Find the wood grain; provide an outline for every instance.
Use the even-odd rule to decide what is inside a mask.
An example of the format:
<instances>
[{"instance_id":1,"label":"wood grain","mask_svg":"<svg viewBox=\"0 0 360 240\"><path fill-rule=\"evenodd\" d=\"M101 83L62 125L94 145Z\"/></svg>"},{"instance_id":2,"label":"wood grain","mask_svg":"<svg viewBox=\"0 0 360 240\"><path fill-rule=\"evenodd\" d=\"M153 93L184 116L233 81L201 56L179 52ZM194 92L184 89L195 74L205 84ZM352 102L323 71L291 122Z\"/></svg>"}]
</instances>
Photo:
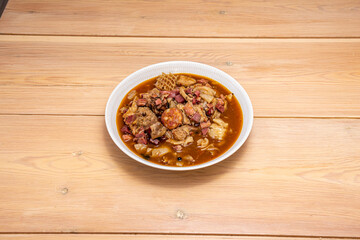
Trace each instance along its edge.
<instances>
[{"instance_id":1,"label":"wood grain","mask_svg":"<svg viewBox=\"0 0 360 240\"><path fill-rule=\"evenodd\" d=\"M113 144L106 131L103 117L93 116L0 116L0 223L0 232L115 232L225 234L255 234L351 237L360 236L360 150L360 119L255 119L253 131L246 144L230 158L219 164L205 169L187 172L168 172L144 166L127 157Z\"/></svg>"},{"instance_id":2,"label":"wood grain","mask_svg":"<svg viewBox=\"0 0 360 240\"><path fill-rule=\"evenodd\" d=\"M54 0L50 1L42 0L11 0L0 22L0 33L15 34L45 34L68 35L100 35L123 36L171 36L218 37L360 37L360 2L356 0L317 0L313 1L289 0L275 0L259 1L247 0L243 1L229 0L225 1L217 0L186 0L182 1L172 0L165 1L159 0L148 1L142 0L106 0L102 1L90 0Z\"/></svg>"},{"instance_id":3,"label":"wood grain","mask_svg":"<svg viewBox=\"0 0 360 240\"><path fill-rule=\"evenodd\" d=\"M0 113L23 114L84 114L103 115L106 101L114 87L129 74L147 65L170 60L186 60L202 62L222 69L238 80L247 91L253 103L255 116L332 117L360 117L360 40L356 39L317 40L269 39L196 39L142 38L48 37L0 36Z\"/></svg>"},{"instance_id":4,"label":"wood grain","mask_svg":"<svg viewBox=\"0 0 360 240\"><path fill-rule=\"evenodd\" d=\"M190 235L151 235L143 234L139 235L123 234L72 234L61 235L57 234L8 234L0 235L0 240L7 240L11 239L24 240L52 240L63 239L65 238L71 240L93 240L104 239L125 240L123 239L132 240L199 240L238 240L339 240L344 238L318 238L310 237L312 238L300 237L258 237L236 236L212 236ZM353 238L349 238L350 240Z\"/></svg>"}]
</instances>

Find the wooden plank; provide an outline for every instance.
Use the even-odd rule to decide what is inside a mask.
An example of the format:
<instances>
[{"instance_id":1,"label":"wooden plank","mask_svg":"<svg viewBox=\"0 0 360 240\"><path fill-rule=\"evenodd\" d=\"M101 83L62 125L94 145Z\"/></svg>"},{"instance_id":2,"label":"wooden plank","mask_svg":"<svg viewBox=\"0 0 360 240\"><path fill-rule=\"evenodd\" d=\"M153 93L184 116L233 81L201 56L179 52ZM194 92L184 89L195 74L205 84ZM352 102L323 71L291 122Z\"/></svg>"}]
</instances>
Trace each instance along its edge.
<instances>
[{"instance_id":1,"label":"wooden plank","mask_svg":"<svg viewBox=\"0 0 360 240\"><path fill-rule=\"evenodd\" d=\"M186 172L168 172L144 166L127 157L113 144L106 131L103 116L2 116L0 122L0 232L96 232L173 233L271 235L291 235L353 237L360 236L360 164L359 160L360 119L293 119L265 118L255 119L253 131L246 144L230 158L219 164L205 169Z\"/></svg>"},{"instance_id":2,"label":"wooden plank","mask_svg":"<svg viewBox=\"0 0 360 240\"><path fill-rule=\"evenodd\" d=\"M151 1L139 0L116 0L96 1L80 0L76 1L70 0L29 0L25 1L17 0L11 0L0 24L0 33L24 34L87 35L136 36L175 36L216 37L360 37L360 2L356 0L317 0L313 1L287 0L254 1L250 0L241 1L231 0L226 1L216 0L211 1L199 0L187 0L183 1L171 0L166 1L158 0Z\"/></svg>"},{"instance_id":3,"label":"wooden plank","mask_svg":"<svg viewBox=\"0 0 360 240\"><path fill-rule=\"evenodd\" d=\"M204 240L202 239L211 240L339 240L344 238L332 238L310 237L267 237L263 236L259 237L255 236L213 236L191 235L153 235L143 234L139 235L125 234L66 234L66 239L73 240L90 240L107 239L122 240L126 239L131 240L199 240L197 239ZM64 235L60 234L4 234L0 236L0 240L4 239L5 240L11 239L24 240L51 240L64 239ZM350 240L353 238L349 238Z\"/></svg>"},{"instance_id":4,"label":"wooden plank","mask_svg":"<svg viewBox=\"0 0 360 240\"><path fill-rule=\"evenodd\" d=\"M116 38L58 37L0 36L0 113L23 114L104 114L105 105L108 97L115 86L129 74L147 65L170 60L186 60L202 62L222 69L238 80L248 92L254 106L255 116L273 116L360 117L360 40L355 39L321 40L301 40L211 39Z\"/></svg>"},{"instance_id":5,"label":"wooden plank","mask_svg":"<svg viewBox=\"0 0 360 240\"><path fill-rule=\"evenodd\" d=\"M7 4L8 0L0 0L0 19L4 11Z\"/></svg>"}]
</instances>

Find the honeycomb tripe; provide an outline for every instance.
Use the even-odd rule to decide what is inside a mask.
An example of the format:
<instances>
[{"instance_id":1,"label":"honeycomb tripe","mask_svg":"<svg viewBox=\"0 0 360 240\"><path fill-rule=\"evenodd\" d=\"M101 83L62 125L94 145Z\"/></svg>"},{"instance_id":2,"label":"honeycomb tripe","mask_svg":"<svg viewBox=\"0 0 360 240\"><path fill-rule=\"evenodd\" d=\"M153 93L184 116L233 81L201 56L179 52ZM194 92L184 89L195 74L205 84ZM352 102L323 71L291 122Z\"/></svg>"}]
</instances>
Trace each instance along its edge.
<instances>
[{"instance_id":1,"label":"honeycomb tripe","mask_svg":"<svg viewBox=\"0 0 360 240\"><path fill-rule=\"evenodd\" d=\"M162 73L156 80L155 87L161 90L165 90L168 91L173 90L176 86L177 79L178 77L171 73L165 74L166 73Z\"/></svg>"}]
</instances>

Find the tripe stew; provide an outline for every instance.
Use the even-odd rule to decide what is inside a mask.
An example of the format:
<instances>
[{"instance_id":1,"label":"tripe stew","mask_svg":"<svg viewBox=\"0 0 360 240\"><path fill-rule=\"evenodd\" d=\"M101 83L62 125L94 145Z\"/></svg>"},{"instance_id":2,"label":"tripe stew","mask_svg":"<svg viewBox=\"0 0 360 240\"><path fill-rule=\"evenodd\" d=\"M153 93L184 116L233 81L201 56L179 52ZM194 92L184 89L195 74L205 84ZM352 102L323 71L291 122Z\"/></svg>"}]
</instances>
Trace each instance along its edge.
<instances>
[{"instance_id":1,"label":"tripe stew","mask_svg":"<svg viewBox=\"0 0 360 240\"><path fill-rule=\"evenodd\" d=\"M227 151L235 142L240 134L242 128L243 118L241 107L234 95L226 88L214 80L198 75L184 73L174 74L164 74L148 80L140 84L131 90L122 101L119 107L116 120L119 133L126 146L139 156L149 161L162 165L178 167L197 165L212 160Z\"/></svg>"}]
</instances>

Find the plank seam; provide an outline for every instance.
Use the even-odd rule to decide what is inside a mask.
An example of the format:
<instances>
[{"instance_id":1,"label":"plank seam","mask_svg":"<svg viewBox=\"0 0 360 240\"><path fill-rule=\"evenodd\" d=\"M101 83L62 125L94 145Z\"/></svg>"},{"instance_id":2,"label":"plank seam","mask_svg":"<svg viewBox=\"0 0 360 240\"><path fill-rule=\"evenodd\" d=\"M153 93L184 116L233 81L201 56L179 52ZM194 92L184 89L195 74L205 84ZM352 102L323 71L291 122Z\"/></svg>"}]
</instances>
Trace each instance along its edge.
<instances>
[{"instance_id":1,"label":"plank seam","mask_svg":"<svg viewBox=\"0 0 360 240\"><path fill-rule=\"evenodd\" d=\"M108 38L164 38L175 39L179 38L200 39L247 39L251 40L272 39L289 39L310 40L314 39L329 40L333 39L336 40L351 39L360 40L360 36L352 37L354 36L330 37L317 37L313 36L301 37L270 37L262 36L256 37L244 36L240 37L232 36L180 36L174 36L152 35L151 36L145 35L89 35L83 34L85 35L67 34L37 34L15 33L0 33L1 36L28 36L59 37L81 37L92 38L90 37L97 38L101 37Z\"/></svg>"},{"instance_id":2,"label":"plank seam","mask_svg":"<svg viewBox=\"0 0 360 240\"><path fill-rule=\"evenodd\" d=\"M0 235L11 235L9 234L18 235L24 234L33 235L48 235L52 234L57 235L86 235L84 234L93 235L148 235L169 236L173 235L180 236L217 236L222 237L220 236L241 237L259 237L272 238L276 237L281 238L319 238L342 239L359 239L359 237L353 236L355 237L345 236L329 236L323 235L325 236L309 235L276 235L268 234L270 235L262 234L227 234L205 233L168 233L164 232L164 233L158 232L160 233L150 232L0 232Z\"/></svg>"}]
</instances>

